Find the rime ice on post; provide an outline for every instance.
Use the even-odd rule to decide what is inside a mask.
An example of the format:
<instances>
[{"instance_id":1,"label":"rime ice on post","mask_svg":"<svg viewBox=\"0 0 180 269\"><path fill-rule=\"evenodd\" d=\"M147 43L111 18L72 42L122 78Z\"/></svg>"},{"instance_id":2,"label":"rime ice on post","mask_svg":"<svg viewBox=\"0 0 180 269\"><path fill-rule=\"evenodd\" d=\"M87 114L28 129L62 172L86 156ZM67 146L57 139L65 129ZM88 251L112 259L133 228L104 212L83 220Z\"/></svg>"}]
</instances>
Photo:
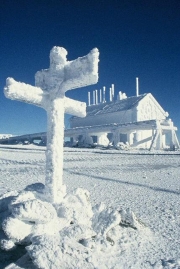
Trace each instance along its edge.
<instances>
[{"instance_id":1,"label":"rime ice on post","mask_svg":"<svg viewBox=\"0 0 180 269\"><path fill-rule=\"evenodd\" d=\"M63 187L62 181L63 171L63 151L64 129L64 113L67 113L81 117L86 116L86 104L65 97L65 92L69 90L97 83L98 79L98 60L99 54L98 49L94 49L86 56L78 58L73 61L66 61L67 51L62 47L53 47L50 53L50 68L36 72L35 81L36 87L18 82L11 78L8 78L4 90L6 97L11 98L9 99L22 101L39 106L43 108L47 111L47 119L48 123L47 132L46 168L45 195L47 200L52 203L57 203L62 199Z\"/></svg>"}]
</instances>

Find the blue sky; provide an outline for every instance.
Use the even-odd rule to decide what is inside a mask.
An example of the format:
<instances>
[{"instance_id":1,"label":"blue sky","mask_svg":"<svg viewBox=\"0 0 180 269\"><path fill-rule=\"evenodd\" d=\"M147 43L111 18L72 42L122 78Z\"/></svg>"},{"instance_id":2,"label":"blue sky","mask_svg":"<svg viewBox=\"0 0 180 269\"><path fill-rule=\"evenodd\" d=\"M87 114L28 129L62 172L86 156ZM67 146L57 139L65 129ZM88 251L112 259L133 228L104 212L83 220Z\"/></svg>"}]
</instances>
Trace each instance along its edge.
<instances>
[{"instance_id":1,"label":"blue sky","mask_svg":"<svg viewBox=\"0 0 180 269\"><path fill-rule=\"evenodd\" d=\"M46 131L46 113L40 108L23 103L6 99L3 92L4 85L7 77L12 77L16 80L34 85L34 75L38 70L49 68L49 52L53 46L61 46L67 49L69 61L85 55L95 46L100 50L99 82L95 85L67 92L67 96L82 101L87 101L87 93L105 86L109 88L111 84L115 83L115 95L121 90L129 96L135 95L135 78L139 76L140 93L146 93L151 92L164 109L169 113L176 126L180 129L180 1L172 0L157 1L141 0L110 0L89 0L85 1L67 0L0 0L0 7L0 129L0 133L21 134Z\"/></svg>"}]
</instances>

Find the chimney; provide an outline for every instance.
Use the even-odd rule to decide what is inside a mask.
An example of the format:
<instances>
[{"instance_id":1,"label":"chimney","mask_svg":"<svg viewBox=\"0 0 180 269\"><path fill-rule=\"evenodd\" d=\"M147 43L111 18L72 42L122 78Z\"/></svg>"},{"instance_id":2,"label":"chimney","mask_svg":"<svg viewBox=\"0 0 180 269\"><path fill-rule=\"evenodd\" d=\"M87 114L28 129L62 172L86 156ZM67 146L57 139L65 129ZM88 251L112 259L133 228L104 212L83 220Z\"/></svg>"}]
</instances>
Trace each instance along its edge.
<instances>
[{"instance_id":1,"label":"chimney","mask_svg":"<svg viewBox=\"0 0 180 269\"><path fill-rule=\"evenodd\" d=\"M105 97L105 91L106 89L104 85L103 90L103 103L105 103L106 102Z\"/></svg>"},{"instance_id":2,"label":"chimney","mask_svg":"<svg viewBox=\"0 0 180 269\"><path fill-rule=\"evenodd\" d=\"M88 92L88 106L92 105L90 103L90 92Z\"/></svg>"},{"instance_id":3,"label":"chimney","mask_svg":"<svg viewBox=\"0 0 180 269\"><path fill-rule=\"evenodd\" d=\"M100 103L102 103L102 90L100 88Z\"/></svg>"},{"instance_id":4,"label":"chimney","mask_svg":"<svg viewBox=\"0 0 180 269\"><path fill-rule=\"evenodd\" d=\"M136 79L136 96L139 96L139 80L137 76Z\"/></svg>"}]
</instances>

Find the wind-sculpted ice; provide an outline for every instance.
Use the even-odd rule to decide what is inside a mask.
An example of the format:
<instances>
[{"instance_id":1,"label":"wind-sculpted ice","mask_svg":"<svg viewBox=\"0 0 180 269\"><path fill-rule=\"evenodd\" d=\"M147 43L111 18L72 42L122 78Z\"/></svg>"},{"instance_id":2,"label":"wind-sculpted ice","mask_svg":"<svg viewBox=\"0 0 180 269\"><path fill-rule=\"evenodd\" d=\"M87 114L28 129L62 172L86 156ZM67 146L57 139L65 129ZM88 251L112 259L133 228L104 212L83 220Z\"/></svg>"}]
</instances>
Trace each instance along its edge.
<instances>
[{"instance_id":1,"label":"wind-sculpted ice","mask_svg":"<svg viewBox=\"0 0 180 269\"><path fill-rule=\"evenodd\" d=\"M45 269L49 268L54 269L60 268L67 269L83 269L81 268L90 269L94 269L93 264L87 262L89 255L89 251L75 240L71 238L65 237L61 237L57 234L58 235L52 236L45 235L34 237L32 239L32 244L26 248L30 257L33 261L37 268Z\"/></svg>"},{"instance_id":2,"label":"wind-sculpted ice","mask_svg":"<svg viewBox=\"0 0 180 269\"><path fill-rule=\"evenodd\" d=\"M32 261L33 268L52 269L62 268L65 269L80 269L84 268L89 269L102 268L96 257L98 253L106 255L107 250L111 251L115 243L118 239L118 236L111 238L112 231L121 225L121 220L128 228L134 225L132 216L136 216L131 211L125 210L124 211L108 207L102 203L93 207L91 205L89 191L79 188L65 195L61 203L53 205L40 199L43 189L42 184L38 187L35 183L19 193L15 192L8 193L0 197L0 204L4 205L4 210L0 213L1 225L4 234L0 245L2 250L10 250L23 244L27 251L27 255L22 257L19 261L22 268L26 268L26 262ZM137 228L139 229L143 227L139 222ZM8 268L17 268L11 264ZM139 221L136 219L136 223Z\"/></svg>"},{"instance_id":3,"label":"wind-sculpted ice","mask_svg":"<svg viewBox=\"0 0 180 269\"><path fill-rule=\"evenodd\" d=\"M96 233L101 235L106 236L107 232L114 227L120 224L121 220L121 217L118 211L112 208L106 208L105 206L102 210L101 205L97 207L96 206L94 216L92 220L93 224L93 228ZM98 207L98 211L97 209Z\"/></svg>"},{"instance_id":4,"label":"wind-sculpted ice","mask_svg":"<svg viewBox=\"0 0 180 269\"><path fill-rule=\"evenodd\" d=\"M77 224L88 225L86 224L91 225L91 219L93 215L93 213L91 205L89 199L90 199L90 195L88 191L78 188L78 189L71 193L66 195L62 203L61 202L57 209L58 215L60 217L61 217L69 219L69 221Z\"/></svg>"}]
</instances>

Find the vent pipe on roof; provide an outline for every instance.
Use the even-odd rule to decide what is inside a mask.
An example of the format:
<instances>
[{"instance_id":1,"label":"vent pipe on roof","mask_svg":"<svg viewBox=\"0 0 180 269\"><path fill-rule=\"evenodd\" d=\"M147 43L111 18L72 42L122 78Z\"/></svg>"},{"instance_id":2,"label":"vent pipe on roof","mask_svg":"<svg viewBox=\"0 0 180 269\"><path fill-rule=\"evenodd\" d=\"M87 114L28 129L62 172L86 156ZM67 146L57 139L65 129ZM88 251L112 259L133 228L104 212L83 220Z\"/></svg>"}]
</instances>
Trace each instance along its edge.
<instances>
[{"instance_id":1,"label":"vent pipe on roof","mask_svg":"<svg viewBox=\"0 0 180 269\"><path fill-rule=\"evenodd\" d=\"M93 91L93 105L95 105L95 91Z\"/></svg>"},{"instance_id":2,"label":"vent pipe on roof","mask_svg":"<svg viewBox=\"0 0 180 269\"><path fill-rule=\"evenodd\" d=\"M114 101L114 85L113 83L111 87L112 97L112 101Z\"/></svg>"},{"instance_id":3,"label":"vent pipe on roof","mask_svg":"<svg viewBox=\"0 0 180 269\"><path fill-rule=\"evenodd\" d=\"M110 103L112 100L112 89L110 87L109 91Z\"/></svg>"},{"instance_id":4,"label":"vent pipe on roof","mask_svg":"<svg viewBox=\"0 0 180 269\"><path fill-rule=\"evenodd\" d=\"M88 106L92 105L90 103L90 92L88 92Z\"/></svg>"},{"instance_id":5,"label":"vent pipe on roof","mask_svg":"<svg viewBox=\"0 0 180 269\"><path fill-rule=\"evenodd\" d=\"M98 104L98 90L95 90L95 104Z\"/></svg>"},{"instance_id":6,"label":"vent pipe on roof","mask_svg":"<svg viewBox=\"0 0 180 269\"><path fill-rule=\"evenodd\" d=\"M122 100L122 93L123 92L119 91L119 100Z\"/></svg>"},{"instance_id":7,"label":"vent pipe on roof","mask_svg":"<svg viewBox=\"0 0 180 269\"><path fill-rule=\"evenodd\" d=\"M119 101L127 98L127 97L126 93L124 93L121 91L120 90L117 97L117 101L118 99Z\"/></svg>"},{"instance_id":8,"label":"vent pipe on roof","mask_svg":"<svg viewBox=\"0 0 180 269\"><path fill-rule=\"evenodd\" d=\"M137 76L136 79L136 96L139 96L139 80Z\"/></svg>"},{"instance_id":9,"label":"vent pipe on roof","mask_svg":"<svg viewBox=\"0 0 180 269\"><path fill-rule=\"evenodd\" d=\"M103 90L103 103L105 103L106 102L105 97L105 93L106 87L104 85Z\"/></svg>"},{"instance_id":10,"label":"vent pipe on roof","mask_svg":"<svg viewBox=\"0 0 180 269\"><path fill-rule=\"evenodd\" d=\"M102 90L100 88L100 103L102 103Z\"/></svg>"}]
</instances>

